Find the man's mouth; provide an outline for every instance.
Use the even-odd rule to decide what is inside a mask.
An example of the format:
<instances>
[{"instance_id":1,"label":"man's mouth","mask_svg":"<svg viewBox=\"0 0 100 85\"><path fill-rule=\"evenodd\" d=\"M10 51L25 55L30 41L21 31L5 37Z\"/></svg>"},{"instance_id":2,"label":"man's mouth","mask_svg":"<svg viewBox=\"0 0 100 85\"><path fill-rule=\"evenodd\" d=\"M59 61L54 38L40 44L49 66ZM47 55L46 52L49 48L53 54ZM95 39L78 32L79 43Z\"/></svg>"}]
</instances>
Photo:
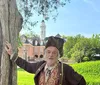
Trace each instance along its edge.
<instances>
[{"instance_id":1,"label":"man's mouth","mask_svg":"<svg viewBox=\"0 0 100 85\"><path fill-rule=\"evenodd\" d=\"M48 58L51 60L53 60L53 58Z\"/></svg>"}]
</instances>

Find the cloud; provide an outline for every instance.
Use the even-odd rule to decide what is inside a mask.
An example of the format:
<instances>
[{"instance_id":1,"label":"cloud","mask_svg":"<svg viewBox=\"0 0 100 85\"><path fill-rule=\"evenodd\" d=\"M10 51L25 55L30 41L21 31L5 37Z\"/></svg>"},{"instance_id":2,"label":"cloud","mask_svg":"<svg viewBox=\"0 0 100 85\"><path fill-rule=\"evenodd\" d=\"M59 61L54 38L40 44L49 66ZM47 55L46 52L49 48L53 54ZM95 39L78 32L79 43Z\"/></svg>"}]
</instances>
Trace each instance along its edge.
<instances>
[{"instance_id":1,"label":"cloud","mask_svg":"<svg viewBox=\"0 0 100 85\"><path fill-rule=\"evenodd\" d=\"M95 3L94 4L93 0L83 0L84 2L90 4L92 7L96 12L100 12L100 11L97 7Z\"/></svg>"}]
</instances>

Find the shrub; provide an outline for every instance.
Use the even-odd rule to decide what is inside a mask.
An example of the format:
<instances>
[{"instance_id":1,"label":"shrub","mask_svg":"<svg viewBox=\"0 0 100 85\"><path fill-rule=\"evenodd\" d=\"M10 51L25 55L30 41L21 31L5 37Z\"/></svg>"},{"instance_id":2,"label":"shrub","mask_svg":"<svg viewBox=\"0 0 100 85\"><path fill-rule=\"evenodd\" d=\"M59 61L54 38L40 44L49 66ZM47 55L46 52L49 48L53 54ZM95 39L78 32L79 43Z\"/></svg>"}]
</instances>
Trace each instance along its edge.
<instances>
[{"instance_id":1,"label":"shrub","mask_svg":"<svg viewBox=\"0 0 100 85\"><path fill-rule=\"evenodd\" d=\"M84 61L89 61L89 58L88 57L84 57L83 60Z\"/></svg>"}]
</instances>

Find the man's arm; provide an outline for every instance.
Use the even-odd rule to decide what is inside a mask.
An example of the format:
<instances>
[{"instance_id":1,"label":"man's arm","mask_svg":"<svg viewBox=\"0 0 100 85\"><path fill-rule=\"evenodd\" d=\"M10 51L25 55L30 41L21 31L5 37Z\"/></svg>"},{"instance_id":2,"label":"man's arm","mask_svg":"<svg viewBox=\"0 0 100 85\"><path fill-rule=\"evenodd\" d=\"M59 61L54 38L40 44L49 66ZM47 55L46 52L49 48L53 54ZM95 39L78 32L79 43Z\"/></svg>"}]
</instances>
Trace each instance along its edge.
<instances>
[{"instance_id":1,"label":"man's arm","mask_svg":"<svg viewBox=\"0 0 100 85\"><path fill-rule=\"evenodd\" d=\"M83 76L74 71L75 70L71 67L67 65L64 65L64 69L63 67L66 79L69 83L69 84L74 85L86 85L86 82Z\"/></svg>"},{"instance_id":2,"label":"man's arm","mask_svg":"<svg viewBox=\"0 0 100 85\"><path fill-rule=\"evenodd\" d=\"M22 68L28 72L32 73L36 73L35 72L38 67L38 64L40 63L30 63L20 57L18 57L18 51L17 49L14 53L12 50L12 47L10 43L6 42L6 44L5 48L7 52L10 57L10 59L11 61L16 63L18 66Z\"/></svg>"},{"instance_id":3,"label":"man's arm","mask_svg":"<svg viewBox=\"0 0 100 85\"><path fill-rule=\"evenodd\" d=\"M39 65L39 63L30 63L23 59L19 57L18 57L15 62L18 66L22 68L26 71L30 73L35 73Z\"/></svg>"}]
</instances>

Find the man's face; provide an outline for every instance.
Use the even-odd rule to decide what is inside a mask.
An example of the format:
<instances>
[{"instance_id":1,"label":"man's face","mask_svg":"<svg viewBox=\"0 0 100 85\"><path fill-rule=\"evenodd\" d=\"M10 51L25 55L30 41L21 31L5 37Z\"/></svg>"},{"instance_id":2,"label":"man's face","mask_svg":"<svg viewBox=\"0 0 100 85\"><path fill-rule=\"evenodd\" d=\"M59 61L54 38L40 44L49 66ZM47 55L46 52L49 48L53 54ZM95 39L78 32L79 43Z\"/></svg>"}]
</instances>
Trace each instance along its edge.
<instances>
[{"instance_id":1,"label":"man's face","mask_svg":"<svg viewBox=\"0 0 100 85\"><path fill-rule=\"evenodd\" d=\"M56 47L50 46L51 47L47 47L45 51L45 59L46 61L48 66L52 66L56 64L58 59L58 49Z\"/></svg>"}]
</instances>

